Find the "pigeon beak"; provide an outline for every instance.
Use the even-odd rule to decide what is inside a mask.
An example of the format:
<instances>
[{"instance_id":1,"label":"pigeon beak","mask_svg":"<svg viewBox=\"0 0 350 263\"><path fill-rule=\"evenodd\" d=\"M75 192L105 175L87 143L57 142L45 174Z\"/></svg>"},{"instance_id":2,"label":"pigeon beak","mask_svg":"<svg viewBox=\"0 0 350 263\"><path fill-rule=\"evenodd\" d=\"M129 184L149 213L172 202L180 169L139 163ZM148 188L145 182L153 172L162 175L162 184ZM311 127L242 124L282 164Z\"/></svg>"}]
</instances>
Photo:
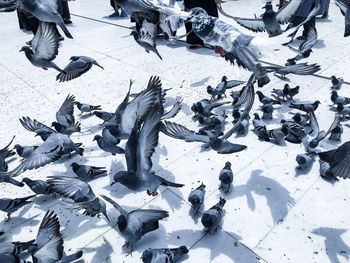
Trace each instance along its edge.
<instances>
[{"instance_id":1,"label":"pigeon beak","mask_svg":"<svg viewBox=\"0 0 350 263\"><path fill-rule=\"evenodd\" d=\"M103 213L106 218L108 221L109 222L110 222L109 218L107 214L108 213Z\"/></svg>"},{"instance_id":2,"label":"pigeon beak","mask_svg":"<svg viewBox=\"0 0 350 263\"><path fill-rule=\"evenodd\" d=\"M99 67L103 69L104 71L104 68L96 62L94 64Z\"/></svg>"},{"instance_id":3,"label":"pigeon beak","mask_svg":"<svg viewBox=\"0 0 350 263\"><path fill-rule=\"evenodd\" d=\"M110 186L112 186L117 182L113 181Z\"/></svg>"},{"instance_id":4,"label":"pigeon beak","mask_svg":"<svg viewBox=\"0 0 350 263\"><path fill-rule=\"evenodd\" d=\"M23 48L18 51L20 52L25 51L23 49Z\"/></svg>"}]
</instances>

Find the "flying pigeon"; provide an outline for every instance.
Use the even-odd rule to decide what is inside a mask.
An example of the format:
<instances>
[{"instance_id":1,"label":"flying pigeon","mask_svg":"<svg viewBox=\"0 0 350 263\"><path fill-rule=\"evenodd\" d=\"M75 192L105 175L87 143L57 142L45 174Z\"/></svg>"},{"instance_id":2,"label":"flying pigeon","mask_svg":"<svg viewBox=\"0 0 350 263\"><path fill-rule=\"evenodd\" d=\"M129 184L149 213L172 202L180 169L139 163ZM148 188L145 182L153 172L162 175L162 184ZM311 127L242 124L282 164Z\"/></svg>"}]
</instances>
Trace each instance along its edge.
<instances>
[{"instance_id":1,"label":"flying pigeon","mask_svg":"<svg viewBox=\"0 0 350 263\"><path fill-rule=\"evenodd\" d=\"M7 172L8 170L8 165L6 161L7 158L11 157L16 154L11 150L9 148L13 141L15 137L15 135L11 140L6 146L1 149L0 150L0 173L3 172Z\"/></svg>"},{"instance_id":2,"label":"flying pigeon","mask_svg":"<svg viewBox=\"0 0 350 263\"><path fill-rule=\"evenodd\" d=\"M42 194L44 195L48 195L52 193L47 182L42 180L32 180L29 178L26 177L22 179L22 183L23 181L34 193L38 195Z\"/></svg>"},{"instance_id":3,"label":"flying pigeon","mask_svg":"<svg viewBox=\"0 0 350 263\"><path fill-rule=\"evenodd\" d=\"M75 104L79 110L80 110L81 114L86 113L91 113L92 111L96 111L94 112L101 110L101 105L96 105L96 106L84 103L80 103L79 101L75 101Z\"/></svg>"}]
</instances>

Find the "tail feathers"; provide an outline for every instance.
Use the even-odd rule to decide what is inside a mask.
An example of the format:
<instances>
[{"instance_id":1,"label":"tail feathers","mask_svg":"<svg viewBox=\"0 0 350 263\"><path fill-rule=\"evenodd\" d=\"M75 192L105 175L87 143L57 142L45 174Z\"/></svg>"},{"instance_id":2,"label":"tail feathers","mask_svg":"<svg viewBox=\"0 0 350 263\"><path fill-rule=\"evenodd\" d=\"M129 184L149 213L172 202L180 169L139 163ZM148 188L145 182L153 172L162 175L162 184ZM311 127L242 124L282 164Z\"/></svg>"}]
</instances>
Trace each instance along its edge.
<instances>
[{"instance_id":1,"label":"tail feathers","mask_svg":"<svg viewBox=\"0 0 350 263\"><path fill-rule=\"evenodd\" d=\"M162 58L160 54L156 48L153 49L153 50L156 55L162 60Z\"/></svg>"},{"instance_id":2,"label":"tail feathers","mask_svg":"<svg viewBox=\"0 0 350 263\"><path fill-rule=\"evenodd\" d=\"M83 251L79 251L73 254L68 256L64 256L61 261L61 263L69 263L74 261L82 257L83 253Z\"/></svg>"},{"instance_id":3,"label":"tail feathers","mask_svg":"<svg viewBox=\"0 0 350 263\"><path fill-rule=\"evenodd\" d=\"M10 177L8 179L8 183L12 184L19 187L23 187L25 185L23 183L16 180Z\"/></svg>"},{"instance_id":4,"label":"tail feathers","mask_svg":"<svg viewBox=\"0 0 350 263\"><path fill-rule=\"evenodd\" d=\"M178 187L182 187L184 186L183 184L179 184L168 181L163 178L158 176L159 179L161 183L161 185L166 186L175 187L180 188Z\"/></svg>"},{"instance_id":5,"label":"tail feathers","mask_svg":"<svg viewBox=\"0 0 350 263\"><path fill-rule=\"evenodd\" d=\"M58 24L65 34L66 36L67 37L71 39L73 39L73 37L68 30L63 21L63 20Z\"/></svg>"},{"instance_id":6,"label":"tail feathers","mask_svg":"<svg viewBox=\"0 0 350 263\"><path fill-rule=\"evenodd\" d=\"M58 76L61 74L65 75L66 73L66 72L59 68L55 63L51 62L52 66L55 70L59 71L60 73L56 78L57 81Z\"/></svg>"},{"instance_id":7,"label":"tail feathers","mask_svg":"<svg viewBox=\"0 0 350 263\"><path fill-rule=\"evenodd\" d=\"M189 251L187 247L186 246L182 246L177 248L171 249L170 248L171 253L172 251L174 255L173 262L174 262L178 261L183 255L188 254Z\"/></svg>"},{"instance_id":8,"label":"tail feathers","mask_svg":"<svg viewBox=\"0 0 350 263\"><path fill-rule=\"evenodd\" d=\"M350 34L350 25L346 25L345 28L344 37L348 37Z\"/></svg>"},{"instance_id":9,"label":"tail feathers","mask_svg":"<svg viewBox=\"0 0 350 263\"><path fill-rule=\"evenodd\" d=\"M13 246L14 244L16 248L16 252L15 254L17 255L23 251L28 249L35 241L36 240L31 240L27 242L12 242Z\"/></svg>"},{"instance_id":10,"label":"tail feathers","mask_svg":"<svg viewBox=\"0 0 350 263\"><path fill-rule=\"evenodd\" d=\"M158 229L159 228L159 224L158 220L154 221L151 221L143 223L142 228L141 230L143 235L147 233Z\"/></svg>"}]
</instances>

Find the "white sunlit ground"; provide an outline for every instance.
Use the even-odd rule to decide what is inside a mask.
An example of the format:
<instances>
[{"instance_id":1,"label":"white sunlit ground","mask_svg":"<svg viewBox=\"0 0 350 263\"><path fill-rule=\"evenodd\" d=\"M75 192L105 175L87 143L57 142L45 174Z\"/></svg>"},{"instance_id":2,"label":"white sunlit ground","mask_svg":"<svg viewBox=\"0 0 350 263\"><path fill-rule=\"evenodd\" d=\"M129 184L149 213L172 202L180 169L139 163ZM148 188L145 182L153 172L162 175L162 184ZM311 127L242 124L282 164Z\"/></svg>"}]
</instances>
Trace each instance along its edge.
<instances>
[{"instance_id":1,"label":"white sunlit ground","mask_svg":"<svg viewBox=\"0 0 350 263\"><path fill-rule=\"evenodd\" d=\"M303 146L287 143L285 147L259 141L250 131L247 136L229 140L248 145L248 150L230 155L219 155L212 151L202 151L200 143L186 143L160 134L160 142L154 157L154 169L159 175L186 185L179 189L160 188L160 194L154 198L142 193L132 193L120 185L110 186L110 176L105 176L90 183L96 194L108 195L123 206L134 208L160 208L170 211L169 218L161 222L158 230L149 234L136 245L134 255L126 257L121 248L124 242L113 225L118 214L108 205L108 213L112 219L112 225L104 219L85 217L80 213L70 210L67 204L58 199L47 197L36 198L34 203L14 213L11 221L3 222L7 214L0 212L0 229L6 232L5 238L15 241L32 240L36 235L39 224L46 211L50 209L58 213L67 254L83 248L85 262L139 262L142 251L148 248L186 246L191 249L183 262L235 262L240 263L263 262L277 263L284 262L327 263L349 262L350 256L349 206L350 192L350 182L343 180L333 185L319 177L319 166L317 160L308 174L296 174L295 154L304 153ZM148 54L129 37L131 24L128 19L110 19L106 18L112 11L108 1L78 0L69 2L73 23L69 28L75 39L63 41L55 63L64 68L72 55L86 55L95 58L106 70L95 67L82 77L67 83L55 82L56 71L50 70L46 71L33 67L19 50L33 36L18 29L16 13L0 14L0 91L1 105L0 147L5 146L15 134L15 144L32 145L41 141L22 127L17 118L28 115L48 125L53 121L58 108L68 94L74 94L78 101L102 105L103 110L114 111L126 93L130 79L134 79L133 92L144 89L150 76L159 75L165 88L170 88L168 105L178 96L183 98L184 105L182 111L175 117L175 121L195 130L199 129L193 121L190 107L192 103L208 96L206 89L207 84L216 85L224 74L231 79L247 80L250 73L232 66L209 50L190 51L182 44L170 47L161 42L158 49L163 57L162 62L153 54ZM350 51L350 38L343 38L344 18L331 0L329 19L316 21L320 39L308 61L320 63L322 69L318 74L327 77L335 75L349 81ZM77 157L64 163L59 162L34 171L27 171L18 178L44 179L50 175L72 175L69 165L72 161L110 168L112 161L116 161L119 168L125 167L124 155L113 157L101 151L91 139L100 132L98 118L81 118L83 127L82 133L71 136L75 142L82 142L86 148L84 158ZM205 235L199 219L191 217L187 198L191 189L198 186L202 181L207 187L204 209L210 208L222 196L226 198L224 223L221 230L215 235ZM329 110L330 98L330 81L315 76L289 76L291 86L300 85L299 100L320 100L322 104L316 112L322 130L328 128L335 114ZM232 15L251 17L262 12L260 0L227 1L223 6ZM226 161L230 161L235 176L232 191L228 194L222 194L218 189L218 174ZM28 187L18 188L0 183L0 197L20 197L32 194ZM285 50L267 55L262 59L275 63L282 63L293 54ZM281 118L291 118L287 106L274 111L275 122L268 123L268 127L276 127ZM284 82L272 76L272 82L261 90L268 96L273 88L283 88ZM325 140L320 146L321 150L333 149L337 146ZM345 84L339 93L345 96L350 96L349 86ZM344 127L343 142L350 140L349 128ZM16 160L10 163L10 171L18 164ZM257 99L252 112L258 111L259 103ZM235 25L234 21L223 19Z\"/></svg>"}]
</instances>

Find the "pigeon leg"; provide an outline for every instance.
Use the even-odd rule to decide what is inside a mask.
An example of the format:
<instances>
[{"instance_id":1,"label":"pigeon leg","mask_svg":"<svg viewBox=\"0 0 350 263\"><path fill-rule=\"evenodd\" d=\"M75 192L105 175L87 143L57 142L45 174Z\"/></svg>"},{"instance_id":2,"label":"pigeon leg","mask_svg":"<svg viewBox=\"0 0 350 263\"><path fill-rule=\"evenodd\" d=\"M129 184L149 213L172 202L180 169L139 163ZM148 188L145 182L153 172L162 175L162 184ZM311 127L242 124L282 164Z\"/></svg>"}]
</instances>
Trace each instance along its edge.
<instances>
[{"instance_id":1,"label":"pigeon leg","mask_svg":"<svg viewBox=\"0 0 350 263\"><path fill-rule=\"evenodd\" d=\"M8 222L11 218L11 213L9 213L11 212L7 213L7 219L6 217L5 222Z\"/></svg>"},{"instance_id":2,"label":"pigeon leg","mask_svg":"<svg viewBox=\"0 0 350 263\"><path fill-rule=\"evenodd\" d=\"M129 246L129 242L126 241L124 245L123 244L122 248L126 247L127 249Z\"/></svg>"}]
</instances>

